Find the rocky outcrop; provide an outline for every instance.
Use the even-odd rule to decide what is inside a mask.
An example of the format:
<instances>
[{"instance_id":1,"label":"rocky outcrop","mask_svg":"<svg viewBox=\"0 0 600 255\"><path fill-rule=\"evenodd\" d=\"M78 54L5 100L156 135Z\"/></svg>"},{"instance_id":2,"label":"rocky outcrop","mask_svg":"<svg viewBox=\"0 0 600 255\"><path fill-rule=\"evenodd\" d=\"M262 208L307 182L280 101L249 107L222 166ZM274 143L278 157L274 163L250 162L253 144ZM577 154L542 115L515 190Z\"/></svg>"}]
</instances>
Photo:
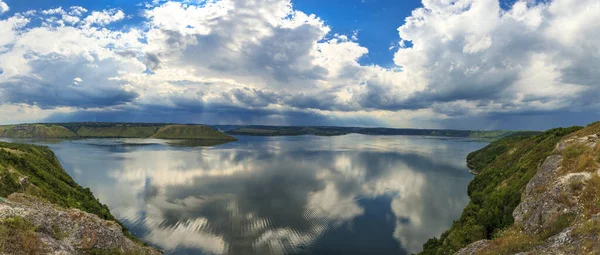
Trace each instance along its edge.
<instances>
[{"instance_id":1,"label":"rocky outcrop","mask_svg":"<svg viewBox=\"0 0 600 255\"><path fill-rule=\"evenodd\" d=\"M466 247L454 254L456 255L475 255L484 248L490 246L490 240L483 239L485 240L480 240L472 243Z\"/></svg>"},{"instance_id":2,"label":"rocky outcrop","mask_svg":"<svg viewBox=\"0 0 600 255\"><path fill-rule=\"evenodd\" d=\"M570 184L576 181L582 182L591 177L585 174L572 174L559 178L559 171L562 158L560 155L552 155L546 159L536 174L528 184L525 193L522 197L521 202L513 212L513 216L515 220L515 224L522 226L525 231L535 235L540 234L562 215L577 215L581 213L581 209L577 204L574 188L578 187Z\"/></svg>"},{"instance_id":3,"label":"rocky outcrop","mask_svg":"<svg viewBox=\"0 0 600 255\"><path fill-rule=\"evenodd\" d=\"M518 247L519 252L513 252L508 254L600 254L600 202L597 197L600 193L600 169L597 169L600 164L600 140L597 134L583 136L573 135L563 140L557 144L554 154L546 158L533 178L529 181L523 194L520 203L513 212L514 224L511 228L517 229L533 240L532 245ZM499 238L492 240L484 240L473 243L462 249L457 254L506 254L508 249L497 249L502 246L504 247L512 245L506 243L509 238L504 238L501 233Z\"/></svg>"},{"instance_id":4,"label":"rocky outcrop","mask_svg":"<svg viewBox=\"0 0 600 255\"><path fill-rule=\"evenodd\" d=\"M600 227L600 215L596 215L591 218L580 223L577 223L565 229L559 233L547 239L543 244L536 247L530 251L521 253L524 255L547 254L567 254L571 255L586 254L600 254L600 244L598 244Z\"/></svg>"},{"instance_id":5,"label":"rocky outcrop","mask_svg":"<svg viewBox=\"0 0 600 255\"><path fill-rule=\"evenodd\" d=\"M162 254L156 250L146 247L131 240L124 235L120 225L114 222L101 219L97 216L77 209L64 209L31 196L18 193L14 193L7 199L0 201L0 224L15 218L22 219L33 227L32 234L32 242L39 246L35 253L44 254L128 254ZM19 245L32 245L27 243L21 244L11 241L14 250L3 251L10 254L23 252Z\"/></svg>"}]
</instances>

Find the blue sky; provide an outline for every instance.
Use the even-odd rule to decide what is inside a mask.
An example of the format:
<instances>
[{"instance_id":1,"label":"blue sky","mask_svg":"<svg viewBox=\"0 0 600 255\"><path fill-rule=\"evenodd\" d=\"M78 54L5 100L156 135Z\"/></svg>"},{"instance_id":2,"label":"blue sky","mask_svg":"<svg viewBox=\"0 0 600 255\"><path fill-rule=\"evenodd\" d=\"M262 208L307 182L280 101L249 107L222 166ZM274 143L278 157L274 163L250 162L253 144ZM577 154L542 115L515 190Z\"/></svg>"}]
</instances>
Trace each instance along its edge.
<instances>
[{"instance_id":1,"label":"blue sky","mask_svg":"<svg viewBox=\"0 0 600 255\"><path fill-rule=\"evenodd\" d=\"M296 9L311 14L315 14L322 19L331 27L333 33L346 34L350 35L357 31L360 35L360 43L369 49L369 54L360 59L360 63L366 65L375 64L385 66L392 66L394 51L390 50L390 46L397 46L399 39L397 32L398 27L411 12L412 10L422 6L421 1L411 0L404 1L388 0L332 0L328 1L310 0L291 1ZM145 8L136 0L104 0L92 1L70 0L56 0L52 1L42 0L4 0L11 8L9 14L31 10L42 10L68 6L81 6L89 10L101 10L109 8L119 8L133 17L111 25L112 27L129 26L136 26L143 21L142 14Z\"/></svg>"},{"instance_id":2,"label":"blue sky","mask_svg":"<svg viewBox=\"0 0 600 255\"><path fill-rule=\"evenodd\" d=\"M545 129L557 126L580 125L599 119L600 41L598 30L600 7L595 0L581 0L576 4L568 0L536 1L461 0L452 2L440 0L407 1L373 0L322 1L314 0L259 0L250 2L241 0L80 1L0 0L0 123L71 121L158 121L217 124L332 125L482 129Z\"/></svg>"},{"instance_id":3,"label":"blue sky","mask_svg":"<svg viewBox=\"0 0 600 255\"><path fill-rule=\"evenodd\" d=\"M311 0L293 1L294 6L298 9L308 13L313 13L325 20L326 23L332 27L334 33L347 34L351 34L355 31L358 31L361 45L369 49L369 54L360 59L360 63L365 65L374 64L385 66L389 66L393 65L393 56L396 51L390 50L390 46L397 46L400 39L397 32L398 26L403 23L405 18L411 14L412 10L422 6L421 2L413 0L406 1L384 0L350 0L346 1L340 0L327 1Z\"/></svg>"}]
</instances>

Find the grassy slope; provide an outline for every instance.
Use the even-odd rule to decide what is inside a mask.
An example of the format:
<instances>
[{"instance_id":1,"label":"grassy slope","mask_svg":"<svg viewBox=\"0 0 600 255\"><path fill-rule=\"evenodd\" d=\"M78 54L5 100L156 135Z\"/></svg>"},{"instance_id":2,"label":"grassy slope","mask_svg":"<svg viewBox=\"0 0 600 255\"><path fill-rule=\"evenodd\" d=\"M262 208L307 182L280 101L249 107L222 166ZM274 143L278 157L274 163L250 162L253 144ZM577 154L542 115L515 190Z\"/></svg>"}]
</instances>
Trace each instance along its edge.
<instances>
[{"instance_id":1,"label":"grassy slope","mask_svg":"<svg viewBox=\"0 0 600 255\"><path fill-rule=\"evenodd\" d=\"M88 188L83 188L75 182L61 166L53 152L48 147L22 144L0 142L0 196L5 197L14 192L19 192L33 195L44 199L52 203L68 208L76 208L97 215L101 218L117 222L122 225L110 212L107 206L99 202ZM30 184L26 185L21 185L20 178L27 177ZM125 229L125 234L129 237L135 240L129 233Z\"/></svg>"},{"instance_id":2,"label":"grassy slope","mask_svg":"<svg viewBox=\"0 0 600 255\"><path fill-rule=\"evenodd\" d=\"M30 124L32 125L20 125L0 126L0 137L19 138L71 138L76 137L76 134L64 127L55 125Z\"/></svg>"},{"instance_id":3,"label":"grassy slope","mask_svg":"<svg viewBox=\"0 0 600 255\"><path fill-rule=\"evenodd\" d=\"M472 171L476 173L483 169L492 162L499 156L510 149L514 144L529 137L533 137L537 133L525 132L518 132L507 136L497 141L491 143L483 149L472 152L467 156L467 160L468 166Z\"/></svg>"},{"instance_id":4,"label":"grassy slope","mask_svg":"<svg viewBox=\"0 0 600 255\"><path fill-rule=\"evenodd\" d=\"M471 153L468 157L468 165L479 173L469 185L468 191L471 201L464 210L459 220L455 221L449 230L443 233L440 238L432 238L423 245L424 250L420 254L451 254L471 243L483 239L490 239L500 231L513 224L512 212L520 202L522 192L529 181L535 174L538 167L545 158L551 154L556 145L563 137L580 129L580 127L553 129L538 135L524 134L517 134L509 136L494 142L481 150Z\"/></svg>"},{"instance_id":5,"label":"grassy slope","mask_svg":"<svg viewBox=\"0 0 600 255\"><path fill-rule=\"evenodd\" d=\"M497 139L509 136L516 135L521 135L519 136L528 135L536 135L541 133L542 132L534 131L470 131L469 138L476 138L493 139Z\"/></svg>"},{"instance_id":6,"label":"grassy slope","mask_svg":"<svg viewBox=\"0 0 600 255\"><path fill-rule=\"evenodd\" d=\"M578 132L575 132L571 135L569 136L577 136L581 137L600 133L600 121L589 124L586 128L576 131Z\"/></svg>"},{"instance_id":7,"label":"grassy slope","mask_svg":"<svg viewBox=\"0 0 600 255\"><path fill-rule=\"evenodd\" d=\"M7 218L0 220L0 252L4 252L6 254L42 254L47 253L43 244L39 240L35 232L36 231L36 227L28 221L20 217L14 217L12 218Z\"/></svg>"},{"instance_id":8,"label":"grassy slope","mask_svg":"<svg viewBox=\"0 0 600 255\"><path fill-rule=\"evenodd\" d=\"M210 140L236 140L235 138L220 132L208 126L202 125L166 125L168 126L161 127L151 138L168 139L187 139Z\"/></svg>"},{"instance_id":9,"label":"grassy slope","mask_svg":"<svg viewBox=\"0 0 600 255\"><path fill-rule=\"evenodd\" d=\"M77 134L79 137L110 138L146 138L152 136L156 131L160 127L156 126L142 126L120 125L114 125L116 126L102 127L89 127L85 126L81 127L77 130Z\"/></svg>"},{"instance_id":10,"label":"grassy slope","mask_svg":"<svg viewBox=\"0 0 600 255\"><path fill-rule=\"evenodd\" d=\"M29 124L0 126L0 137L13 138L144 138L179 139L208 140L219 140L232 141L237 139L204 125L174 125L150 123L57 123L53 124Z\"/></svg>"},{"instance_id":11,"label":"grassy slope","mask_svg":"<svg viewBox=\"0 0 600 255\"><path fill-rule=\"evenodd\" d=\"M522 252L540 253L548 253L548 250L542 250L549 244L555 242L548 238L562 232L566 234L565 229L571 228L571 236L566 238L572 240L555 247L550 245L551 249L556 249L556 253L581 254L600 254L600 246L597 241L600 233L600 184L600 177L595 174L600 166L600 144L591 147L578 142L568 144L561 152L562 160L559 175L561 179L571 173L592 173L591 179L584 181L570 179L569 188L562 188L562 197L558 200L550 201L550 203L557 203L581 209L581 213L575 214L571 212L562 214L555 212L559 215L548 223L539 226L539 232L535 234L526 232L517 224L513 224L494 237L488 246L478 251L478 254L487 255L493 255L514 254ZM600 133L600 122L590 124L584 128L567 135L563 142L573 138L579 138ZM536 189L543 194L559 186L537 186Z\"/></svg>"}]
</instances>

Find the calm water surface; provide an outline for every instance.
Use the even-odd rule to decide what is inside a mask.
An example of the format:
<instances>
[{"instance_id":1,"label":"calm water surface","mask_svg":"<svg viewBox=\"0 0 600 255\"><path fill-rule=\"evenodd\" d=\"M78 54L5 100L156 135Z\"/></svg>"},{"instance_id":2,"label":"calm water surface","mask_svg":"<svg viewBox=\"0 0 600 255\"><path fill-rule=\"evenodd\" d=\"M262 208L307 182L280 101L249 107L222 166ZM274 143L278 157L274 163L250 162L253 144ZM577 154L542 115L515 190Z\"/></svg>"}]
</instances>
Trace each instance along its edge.
<instances>
[{"instance_id":1,"label":"calm water surface","mask_svg":"<svg viewBox=\"0 0 600 255\"><path fill-rule=\"evenodd\" d=\"M469 152L483 147L486 143L464 139L436 138L427 137L347 135L338 137L301 136L297 137L240 137L239 141L209 148L173 147L160 140L138 139L115 139L62 141L53 143L43 142L54 150L63 166L80 185L90 188L135 235L171 254L406 254L419 251L426 240L443 232L457 218L468 201L466 189L471 178L464 159Z\"/></svg>"}]
</instances>

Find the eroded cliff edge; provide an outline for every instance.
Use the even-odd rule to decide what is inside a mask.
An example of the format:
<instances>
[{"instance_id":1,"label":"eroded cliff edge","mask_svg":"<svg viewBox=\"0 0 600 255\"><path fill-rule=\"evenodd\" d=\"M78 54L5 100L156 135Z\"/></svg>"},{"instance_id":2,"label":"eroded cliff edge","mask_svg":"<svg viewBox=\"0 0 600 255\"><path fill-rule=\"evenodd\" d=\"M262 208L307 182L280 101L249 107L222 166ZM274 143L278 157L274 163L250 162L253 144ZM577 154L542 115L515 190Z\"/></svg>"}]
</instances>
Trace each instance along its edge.
<instances>
[{"instance_id":1,"label":"eroded cliff edge","mask_svg":"<svg viewBox=\"0 0 600 255\"><path fill-rule=\"evenodd\" d=\"M539 135L506 138L495 142L481 150L469 155L469 166L474 167L478 174L469 186L470 203L465 209L459 220L455 221L452 227L439 238L433 238L425 244L423 254L600 254L600 183L600 123L594 123L584 128L554 129Z\"/></svg>"},{"instance_id":2,"label":"eroded cliff edge","mask_svg":"<svg viewBox=\"0 0 600 255\"><path fill-rule=\"evenodd\" d=\"M130 234L110 212L107 207L99 202L89 190L75 183L60 165L53 152L45 146L40 146L0 142L0 254L161 254L156 250L145 246Z\"/></svg>"}]
</instances>

